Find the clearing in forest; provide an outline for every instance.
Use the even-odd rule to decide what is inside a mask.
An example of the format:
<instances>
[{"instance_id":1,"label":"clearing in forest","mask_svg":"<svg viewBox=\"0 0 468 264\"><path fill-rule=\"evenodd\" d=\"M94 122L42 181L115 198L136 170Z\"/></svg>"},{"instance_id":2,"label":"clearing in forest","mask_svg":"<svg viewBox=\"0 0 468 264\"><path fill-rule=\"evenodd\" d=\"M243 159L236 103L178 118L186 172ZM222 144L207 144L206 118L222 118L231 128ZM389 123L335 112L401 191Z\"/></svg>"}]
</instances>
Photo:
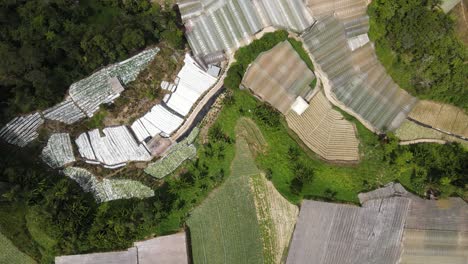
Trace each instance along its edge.
<instances>
[{"instance_id":1,"label":"clearing in forest","mask_svg":"<svg viewBox=\"0 0 468 264\"><path fill-rule=\"evenodd\" d=\"M187 222L190 229L193 259L194 263L278 263L284 249L289 242L297 212L297 208L289 203L277 193L271 183L267 182L256 165L250 148L253 147L257 151L262 151L266 146L266 142L256 125L251 120L242 118L238 122L236 128L236 155L231 166L231 174L221 186L216 190L197 208L193 211ZM264 201L257 201L261 197L265 197Z\"/></svg>"},{"instance_id":2,"label":"clearing in forest","mask_svg":"<svg viewBox=\"0 0 468 264\"><path fill-rule=\"evenodd\" d=\"M24 253L19 250L9 239L0 232L0 263L19 263L23 264L36 263L33 259Z\"/></svg>"}]
</instances>

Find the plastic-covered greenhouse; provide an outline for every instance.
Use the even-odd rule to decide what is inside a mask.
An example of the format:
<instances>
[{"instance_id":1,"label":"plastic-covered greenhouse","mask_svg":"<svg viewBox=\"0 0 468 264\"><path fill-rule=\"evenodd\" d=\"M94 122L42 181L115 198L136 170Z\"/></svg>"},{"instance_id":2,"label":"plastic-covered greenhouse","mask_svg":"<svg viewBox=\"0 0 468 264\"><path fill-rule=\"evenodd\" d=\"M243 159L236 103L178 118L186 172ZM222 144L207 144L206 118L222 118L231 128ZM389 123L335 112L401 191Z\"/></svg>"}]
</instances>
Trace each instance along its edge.
<instances>
[{"instance_id":1,"label":"plastic-covered greenhouse","mask_svg":"<svg viewBox=\"0 0 468 264\"><path fill-rule=\"evenodd\" d=\"M315 62L326 88L330 89L332 96L367 122L377 130L392 130L398 127L415 104L416 99L400 88L393 81L375 56L375 52L371 44L367 44L362 47L356 49L352 52L347 43L347 35L343 23L334 15L329 15L322 18L311 28L302 35L304 43Z\"/></svg>"},{"instance_id":2,"label":"plastic-covered greenhouse","mask_svg":"<svg viewBox=\"0 0 468 264\"><path fill-rule=\"evenodd\" d=\"M251 38L255 33L268 26L274 26L280 28L285 28L292 31L300 32L304 30L312 24L313 19L304 4L301 0L255 0L251 1L239 0L184 0L178 2L182 18L185 24L187 38L195 54L200 57L221 51L230 52L251 41Z\"/></svg>"}]
</instances>

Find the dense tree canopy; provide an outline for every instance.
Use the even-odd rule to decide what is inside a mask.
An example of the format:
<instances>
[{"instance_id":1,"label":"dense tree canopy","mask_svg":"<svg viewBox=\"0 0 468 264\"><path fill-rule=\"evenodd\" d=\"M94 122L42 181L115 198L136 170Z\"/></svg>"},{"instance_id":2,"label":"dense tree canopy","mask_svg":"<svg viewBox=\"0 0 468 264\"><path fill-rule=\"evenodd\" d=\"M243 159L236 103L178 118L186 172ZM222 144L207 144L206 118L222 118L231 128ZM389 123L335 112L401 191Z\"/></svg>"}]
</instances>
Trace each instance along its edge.
<instances>
[{"instance_id":1,"label":"dense tree canopy","mask_svg":"<svg viewBox=\"0 0 468 264\"><path fill-rule=\"evenodd\" d=\"M431 99L453 104L466 109L468 108L468 66L467 61L468 49L457 38L454 33L454 22L452 18L441 11L438 6L439 0L395 0L391 1L381 0L374 0L369 7L369 14L371 18L370 36L375 42L379 58L393 78L400 86L416 96L426 99Z\"/></svg>"},{"instance_id":2,"label":"dense tree canopy","mask_svg":"<svg viewBox=\"0 0 468 264\"><path fill-rule=\"evenodd\" d=\"M182 46L183 32L179 30L178 15L170 6L162 7L147 0L136 0L132 1L116 0L97 1L91 0L76 1L72 0L20 0L16 1L2 0L0 6L0 82L1 111L0 122L18 113L47 107L61 100L70 84L89 74L103 66L126 58L149 45L165 40L178 47Z\"/></svg>"}]
</instances>

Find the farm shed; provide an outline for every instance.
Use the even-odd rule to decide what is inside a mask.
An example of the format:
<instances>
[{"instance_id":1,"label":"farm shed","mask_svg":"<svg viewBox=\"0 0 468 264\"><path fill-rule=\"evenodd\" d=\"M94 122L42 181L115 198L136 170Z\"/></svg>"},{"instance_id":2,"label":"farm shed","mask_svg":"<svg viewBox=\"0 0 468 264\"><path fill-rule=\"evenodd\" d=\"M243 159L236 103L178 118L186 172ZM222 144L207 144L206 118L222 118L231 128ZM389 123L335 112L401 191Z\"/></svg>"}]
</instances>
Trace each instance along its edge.
<instances>
[{"instance_id":1,"label":"farm shed","mask_svg":"<svg viewBox=\"0 0 468 264\"><path fill-rule=\"evenodd\" d=\"M85 169L77 167L68 167L63 170L63 172L66 176L76 181L85 192L91 192L95 199L99 203L114 200L136 198L145 198L154 196L154 191L145 185L137 181L122 179L104 179L100 180L94 175Z\"/></svg>"},{"instance_id":2,"label":"farm shed","mask_svg":"<svg viewBox=\"0 0 468 264\"><path fill-rule=\"evenodd\" d=\"M151 156L145 146L137 143L126 126L119 126L117 127L109 127L103 129L104 136L102 138L98 128L82 134L75 140L80 154L87 162L95 164L102 164L108 168L117 168L123 166L128 162L133 161L147 161L151 160Z\"/></svg>"},{"instance_id":3,"label":"farm shed","mask_svg":"<svg viewBox=\"0 0 468 264\"><path fill-rule=\"evenodd\" d=\"M66 124L73 124L81 119L86 117L83 111L69 98L56 105L44 111L43 112L44 118L50 120L62 122Z\"/></svg>"},{"instance_id":4,"label":"farm shed","mask_svg":"<svg viewBox=\"0 0 468 264\"><path fill-rule=\"evenodd\" d=\"M315 77L313 73L299 56L287 40L278 44L270 50L259 55L249 67L242 81L242 84L252 90L255 95L271 104L274 108L278 109L281 113L286 114L299 96L306 98L311 94L313 89L310 85L312 81Z\"/></svg>"},{"instance_id":5,"label":"farm shed","mask_svg":"<svg viewBox=\"0 0 468 264\"><path fill-rule=\"evenodd\" d=\"M138 253L136 248L132 247L125 251L121 251L101 253L85 254L78 255L60 256L55 258L55 263L58 264L138 264L138 260L137 257Z\"/></svg>"},{"instance_id":6,"label":"farm shed","mask_svg":"<svg viewBox=\"0 0 468 264\"><path fill-rule=\"evenodd\" d=\"M41 156L44 162L46 162L50 167L55 168L63 167L65 165L73 162L76 160L73 151L69 134L67 133L56 133L51 135L48 141L46 146L43 148Z\"/></svg>"},{"instance_id":7,"label":"farm shed","mask_svg":"<svg viewBox=\"0 0 468 264\"><path fill-rule=\"evenodd\" d=\"M196 56L203 57L212 54L217 54L221 51L225 51L229 53L250 42L253 35L265 27L272 26L279 28L286 28L292 31L298 32L302 31L312 24L313 20L306 8L301 0L255 0L251 1L235 0L204 1L199 0L192 1L178 1L180 12L186 28L186 36L190 45Z\"/></svg>"},{"instance_id":8,"label":"farm shed","mask_svg":"<svg viewBox=\"0 0 468 264\"><path fill-rule=\"evenodd\" d=\"M355 129L352 123L346 120L338 111L334 109L321 90L315 94L311 100L308 108L301 114L294 111L290 111L285 115L288 125L310 149L325 159L332 161L355 161L359 160L359 140L357 139Z\"/></svg>"},{"instance_id":9,"label":"farm shed","mask_svg":"<svg viewBox=\"0 0 468 264\"><path fill-rule=\"evenodd\" d=\"M138 250L138 264L189 264L187 250L186 237L185 233L179 233L171 235L159 237L144 241L136 242L135 241L134 245Z\"/></svg>"},{"instance_id":10,"label":"farm shed","mask_svg":"<svg viewBox=\"0 0 468 264\"><path fill-rule=\"evenodd\" d=\"M468 139L468 117L463 110L454 106L446 104L430 101L424 100L420 100L409 114L410 118L418 122L444 132L456 135L461 136Z\"/></svg>"},{"instance_id":11,"label":"farm shed","mask_svg":"<svg viewBox=\"0 0 468 264\"><path fill-rule=\"evenodd\" d=\"M11 144L16 145L20 147L24 147L39 136L37 131L44 122L44 120L38 112L24 116L20 116L13 119L3 127L0 131L0 138Z\"/></svg>"},{"instance_id":12,"label":"farm shed","mask_svg":"<svg viewBox=\"0 0 468 264\"><path fill-rule=\"evenodd\" d=\"M145 68L158 52L160 48L152 48L144 51L126 60L106 67L79 81L74 83L70 86L69 93L72 100L76 103L79 108L83 110L88 117L92 117L95 112L98 111L100 105L113 102L118 97L123 90L123 86L136 79L137 75Z\"/></svg>"},{"instance_id":13,"label":"farm shed","mask_svg":"<svg viewBox=\"0 0 468 264\"><path fill-rule=\"evenodd\" d=\"M201 68L189 54L186 54L184 61L184 65L177 76L177 82L175 91L170 94L168 94L164 101L167 105L169 107L174 110L182 116L187 116L192 107L203 93L204 93L217 82L217 78L212 76Z\"/></svg>"},{"instance_id":14,"label":"farm shed","mask_svg":"<svg viewBox=\"0 0 468 264\"><path fill-rule=\"evenodd\" d=\"M467 263L468 259L467 245L468 237L468 206L461 198L451 198L444 200L424 200L408 192L399 184L391 183L384 187L367 193L358 194L363 207L304 200L286 263L386 263L417 264L424 263L433 264L440 263L455 264Z\"/></svg>"},{"instance_id":15,"label":"farm shed","mask_svg":"<svg viewBox=\"0 0 468 264\"><path fill-rule=\"evenodd\" d=\"M320 19L316 24L302 35L303 42L309 51L326 90L334 100L339 102L340 106L350 111L377 131L394 130L399 127L413 107L417 100L399 87L390 77L376 57L374 49L369 43L357 49L352 52L348 45L344 23L332 14ZM360 56L352 56L354 52ZM362 57L362 62L356 59Z\"/></svg>"}]
</instances>

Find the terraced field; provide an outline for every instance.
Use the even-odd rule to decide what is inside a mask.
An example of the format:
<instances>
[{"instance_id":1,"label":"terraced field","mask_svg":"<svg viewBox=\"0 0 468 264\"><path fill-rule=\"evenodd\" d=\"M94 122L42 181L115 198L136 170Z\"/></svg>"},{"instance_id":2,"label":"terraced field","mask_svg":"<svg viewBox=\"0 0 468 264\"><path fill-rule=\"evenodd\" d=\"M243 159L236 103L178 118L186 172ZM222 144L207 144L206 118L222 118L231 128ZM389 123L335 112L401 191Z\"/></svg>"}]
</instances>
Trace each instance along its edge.
<instances>
[{"instance_id":1,"label":"terraced field","mask_svg":"<svg viewBox=\"0 0 468 264\"><path fill-rule=\"evenodd\" d=\"M428 141L433 141L437 142L440 141L440 143L448 141L449 142L457 142L464 146L468 150L468 141L449 135L433 129L422 126L410 121L406 120L402 124L395 132L395 134L401 141L401 143L406 144L423 142Z\"/></svg>"},{"instance_id":2,"label":"terraced field","mask_svg":"<svg viewBox=\"0 0 468 264\"><path fill-rule=\"evenodd\" d=\"M288 125L310 149L325 159L331 161L343 161L350 162L359 160L359 140L357 139L355 130L353 126L349 121L345 120L340 113L332 109L332 105L328 101L322 92L318 92L311 100L308 108L300 115L291 110L285 115Z\"/></svg>"},{"instance_id":3,"label":"terraced field","mask_svg":"<svg viewBox=\"0 0 468 264\"><path fill-rule=\"evenodd\" d=\"M268 182L257 167L251 151L263 151L266 147L266 142L261 132L252 120L247 118L240 118L236 126L236 155L231 166L231 173L224 183L205 200L202 205L195 209L187 222L190 230L192 245L192 251L194 263L280 263L284 250L287 246L291 237L298 212L297 208L280 195L271 182Z\"/></svg>"},{"instance_id":4,"label":"terraced field","mask_svg":"<svg viewBox=\"0 0 468 264\"><path fill-rule=\"evenodd\" d=\"M421 100L416 105L412 111L410 112L409 117L419 122L437 129L457 135L462 136L468 138L468 115L466 115L462 109L446 104L439 103L431 101Z\"/></svg>"},{"instance_id":5,"label":"terraced field","mask_svg":"<svg viewBox=\"0 0 468 264\"><path fill-rule=\"evenodd\" d=\"M0 263L11 264L23 264L36 263L33 259L16 248L11 241L0 232Z\"/></svg>"}]
</instances>

